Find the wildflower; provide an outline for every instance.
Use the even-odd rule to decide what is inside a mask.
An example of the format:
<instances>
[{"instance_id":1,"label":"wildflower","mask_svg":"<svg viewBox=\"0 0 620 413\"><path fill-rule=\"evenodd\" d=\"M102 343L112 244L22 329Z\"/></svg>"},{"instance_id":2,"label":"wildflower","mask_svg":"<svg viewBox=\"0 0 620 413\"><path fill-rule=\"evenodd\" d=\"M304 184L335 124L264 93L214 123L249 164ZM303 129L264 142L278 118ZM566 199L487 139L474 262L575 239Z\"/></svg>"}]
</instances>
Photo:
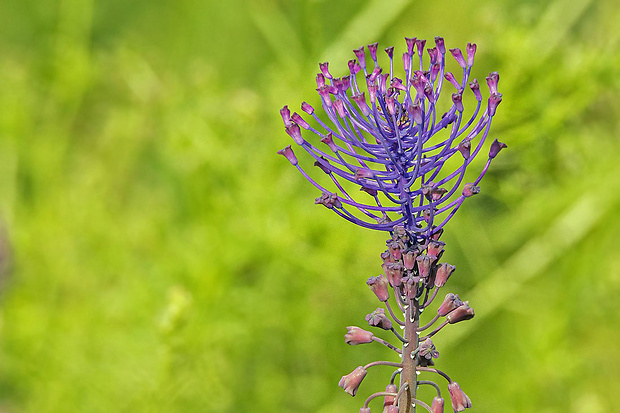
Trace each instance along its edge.
<instances>
[{"instance_id":1,"label":"wildflower","mask_svg":"<svg viewBox=\"0 0 620 413\"><path fill-rule=\"evenodd\" d=\"M370 332L354 326L349 326L345 335L345 343L352 345L364 344L369 343L373 341L374 334Z\"/></svg>"},{"instance_id":2,"label":"wildflower","mask_svg":"<svg viewBox=\"0 0 620 413\"><path fill-rule=\"evenodd\" d=\"M462 412L467 408L471 408L472 404L469 398L461 389L457 382L451 382L448 386L450 396L452 405L454 412Z\"/></svg>"},{"instance_id":3,"label":"wildflower","mask_svg":"<svg viewBox=\"0 0 620 413\"><path fill-rule=\"evenodd\" d=\"M375 277L371 277L367 280L367 284L375 294L380 301L384 302L389 299L388 284L387 279L382 275Z\"/></svg>"},{"instance_id":4,"label":"wildflower","mask_svg":"<svg viewBox=\"0 0 620 413\"><path fill-rule=\"evenodd\" d=\"M446 263L441 263L437 268L434 283L436 287L443 287L452 273L456 267Z\"/></svg>"},{"instance_id":5,"label":"wildflower","mask_svg":"<svg viewBox=\"0 0 620 413\"><path fill-rule=\"evenodd\" d=\"M457 308L446 316L449 323L452 324L462 321L468 320L474 317L474 310L468 306L468 302L465 302Z\"/></svg>"},{"instance_id":6,"label":"wildflower","mask_svg":"<svg viewBox=\"0 0 620 413\"><path fill-rule=\"evenodd\" d=\"M435 397L433 400L431 407L431 412L434 413L444 413L444 399L440 397Z\"/></svg>"},{"instance_id":7,"label":"wildflower","mask_svg":"<svg viewBox=\"0 0 620 413\"><path fill-rule=\"evenodd\" d=\"M366 375L367 371L361 366L359 366L352 372L347 375L342 376L339 382L339 386L352 396L355 396L359 386Z\"/></svg>"},{"instance_id":8,"label":"wildflower","mask_svg":"<svg viewBox=\"0 0 620 413\"><path fill-rule=\"evenodd\" d=\"M433 358L438 358L440 353L436 350L435 346L430 338L427 338L427 339L419 344L419 353L418 351L419 356L428 359L426 360L430 360Z\"/></svg>"},{"instance_id":9,"label":"wildflower","mask_svg":"<svg viewBox=\"0 0 620 413\"><path fill-rule=\"evenodd\" d=\"M378 327L385 330L390 330L392 327L392 323L385 313L385 310L381 308L377 308L376 310L369 314L365 318L368 322L370 326Z\"/></svg>"},{"instance_id":10,"label":"wildflower","mask_svg":"<svg viewBox=\"0 0 620 413\"><path fill-rule=\"evenodd\" d=\"M458 48L450 49L450 53L462 70L462 74L446 72L446 49L442 38L436 37L434 47L428 48L429 64L422 59L426 40L407 38L402 68L398 69L394 63L394 47L385 49L389 63L389 71L380 66L377 43L353 50L356 58L348 62L348 73L341 77L336 76L337 70L330 69L328 63L321 63L316 80L322 108L329 121L325 123L307 102L302 103L302 114L292 113L286 106L280 111L286 131L316 162L318 167L329 175L338 191L328 189L310 176L286 149L280 152L322 193L315 202L325 206L344 219L366 228L389 231L401 226L421 244L434 238L458 210L473 188L463 189L463 175L486 141L492 120L502 97L498 90L499 75L492 73L486 78L490 96L485 110L480 110L482 95L478 82L469 78L476 50L476 44L467 44L466 55ZM465 93L473 93L478 105L469 116L464 107ZM459 166L449 171L441 170L451 157L460 154L464 160ZM370 198L356 199L352 190L356 186ZM443 115L437 112L444 99L451 105ZM496 145L489 151L489 161L494 158L501 147ZM401 249L391 248L395 259L400 260ZM447 80L446 86L456 90L445 92L441 76ZM484 167L475 181L476 186L488 168ZM367 66L366 58L373 63Z\"/></svg>"},{"instance_id":11,"label":"wildflower","mask_svg":"<svg viewBox=\"0 0 620 413\"><path fill-rule=\"evenodd\" d=\"M459 307L463 304L458 295L452 293L448 293L445 297L442 303L437 312L439 316L445 316L452 311Z\"/></svg>"}]
</instances>

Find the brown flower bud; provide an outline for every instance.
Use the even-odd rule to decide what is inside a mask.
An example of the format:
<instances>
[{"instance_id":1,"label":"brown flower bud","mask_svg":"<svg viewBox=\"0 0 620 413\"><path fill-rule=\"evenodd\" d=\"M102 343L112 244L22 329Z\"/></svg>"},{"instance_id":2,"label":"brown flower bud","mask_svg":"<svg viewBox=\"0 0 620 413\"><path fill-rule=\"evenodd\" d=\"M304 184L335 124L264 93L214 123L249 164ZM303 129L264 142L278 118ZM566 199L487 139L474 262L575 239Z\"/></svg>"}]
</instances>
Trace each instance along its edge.
<instances>
[{"instance_id":1,"label":"brown flower bud","mask_svg":"<svg viewBox=\"0 0 620 413\"><path fill-rule=\"evenodd\" d=\"M454 324L458 322L468 320L474 317L474 310L468 306L468 302L464 302L463 304L447 315L447 319L450 324Z\"/></svg>"},{"instance_id":2,"label":"brown flower bud","mask_svg":"<svg viewBox=\"0 0 620 413\"><path fill-rule=\"evenodd\" d=\"M455 266L451 265L447 263L443 263L438 266L436 270L436 274L434 282L435 286L439 287L443 287L452 273L455 269Z\"/></svg>"},{"instance_id":3,"label":"brown flower bud","mask_svg":"<svg viewBox=\"0 0 620 413\"><path fill-rule=\"evenodd\" d=\"M385 330L390 330L392 327L392 323L390 319L385 315L385 310L382 308L378 308L371 313L367 314L365 318L368 322L370 326L378 327Z\"/></svg>"},{"instance_id":4,"label":"brown flower bud","mask_svg":"<svg viewBox=\"0 0 620 413\"><path fill-rule=\"evenodd\" d=\"M423 255L419 255L416 259L418 266L418 270L420 277L425 278L429 276L430 274L431 267L436 258L435 256Z\"/></svg>"},{"instance_id":5,"label":"brown flower bud","mask_svg":"<svg viewBox=\"0 0 620 413\"><path fill-rule=\"evenodd\" d=\"M391 404L392 406L395 400L395 396L386 395L384 398L384 402L383 406L385 411ZM389 384L386 388L386 392L389 393L398 393L398 389L396 385L392 384Z\"/></svg>"},{"instance_id":6,"label":"brown flower bud","mask_svg":"<svg viewBox=\"0 0 620 413\"><path fill-rule=\"evenodd\" d=\"M349 326L345 328L349 331L345 334L345 342L350 345L354 345L370 343L373 341L374 333L367 331L355 326Z\"/></svg>"},{"instance_id":7,"label":"brown flower bud","mask_svg":"<svg viewBox=\"0 0 620 413\"><path fill-rule=\"evenodd\" d=\"M445 243L440 241L430 241L428 245L427 250L427 254L431 256L434 256L438 258L443 254Z\"/></svg>"},{"instance_id":8,"label":"brown flower bud","mask_svg":"<svg viewBox=\"0 0 620 413\"><path fill-rule=\"evenodd\" d=\"M389 299L388 282L384 275L380 275L376 277L371 277L367 280L367 284L370 288L375 294L380 301L384 302Z\"/></svg>"},{"instance_id":9,"label":"brown flower bud","mask_svg":"<svg viewBox=\"0 0 620 413\"><path fill-rule=\"evenodd\" d=\"M443 302L438 309L438 314L441 316L445 316L449 313L457 308L463 304L458 295L452 293L448 293L445 297Z\"/></svg>"},{"instance_id":10,"label":"brown flower bud","mask_svg":"<svg viewBox=\"0 0 620 413\"><path fill-rule=\"evenodd\" d=\"M461 390L460 386L455 382L453 382L448 385L448 388L452 405L454 412L462 412L467 408L471 408L472 404L468 396Z\"/></svg>"},{"instance_id":11,"label":"brown flower bud","mask_svg":"<svg viewBox=\"0 0 620 413\"><path fill-rule=\"evenodd\" d=\"M431 407L431 412L434 413L444 413L444 399L440 397L435 397L433 400Z\"/></svg>"},{"instance_id":12,"label":"brown flower bud","mask_svg":"<svg viewBox=\"0 0 620 413\"><path fill-rule=\"evenodd\" d=\"M360 384L368 372L361 366L358 366L354 371L347 375L342 376L339 382L339 386L346 392L352 396L355 396Z\"/></svg>"}]
</instances>

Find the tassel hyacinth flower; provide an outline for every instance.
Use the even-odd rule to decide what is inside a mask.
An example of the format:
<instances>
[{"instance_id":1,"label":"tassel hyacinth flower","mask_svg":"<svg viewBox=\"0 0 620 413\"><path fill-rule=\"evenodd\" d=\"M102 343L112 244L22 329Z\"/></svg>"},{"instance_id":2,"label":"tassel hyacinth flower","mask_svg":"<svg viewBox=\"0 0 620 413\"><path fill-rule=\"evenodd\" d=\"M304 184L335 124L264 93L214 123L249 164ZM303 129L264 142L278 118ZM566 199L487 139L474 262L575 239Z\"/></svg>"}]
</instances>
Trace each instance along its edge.
<instances>
[{"instance_id":1,"label":"tassel hyacinth flower","mask_svg":"<svg viewBox=\"0 0 620 413\"><path fill-rule=\"evenodd\" d=\"M344 77L333 77L327 62L320 64L316 80L322 111L317 110L305 101L300 105L305 117L285 106L280 111L288 136L309 155L324 177L314 178L300 165L291 145L279 151L321 193L314 203L323 205L341 217L361 227L388 232L387 248L381 255L383 275L368 278L367 284L383 306L365 317L370 326L391 331L401 346L396 346L358 327L347 327L346 342L352 345L377 342L394 351L400 357L400 362L374 361L341 378L340 386L351 395L355 394L369 368L382 365L394 368L387 392L373 393L359 411L370 412L369 403L375 398L384 397L384 411L414 412L418 406L430 412L443 411L442 387L420 375L439 376L448 382L449 395L455 412L471 407L470 399L447 374L431 366L439 355L430 339L447 325L471 319L475 311L457 296L449 292L433 317L424 325L420 319L423 310L431 305L456 268L440 260L446 246L440 239L446 225L467 199L480 192L479 184L493 160L506 145L496 140L486 145L492 121L502 97L498 90L499 75L495 72L486 77L488 97L484 100L478 80L469 78L476 51L476 44L467 44L465 55L459 48L446 50L443 38L436 37L434 46L425 49L426 40L406 37L406 50L402 56L402 69L397 74L393 46L385 49L390 70L383 70L379 64L378 43L356 49ZM472 182L466 181L466 170L480 153L486 153L486 162ZM437 396L428 404L416 398L416 391L422 384L436 388ZM473 102L473 109L465 113L465 102ZM448 71L447 64L456 67L455 73ZM425 333L441 318L439 326ZM400 374L398 386L394 382ZM402 334L393 327L400 327Z\"/></svg>"}]
</instances>

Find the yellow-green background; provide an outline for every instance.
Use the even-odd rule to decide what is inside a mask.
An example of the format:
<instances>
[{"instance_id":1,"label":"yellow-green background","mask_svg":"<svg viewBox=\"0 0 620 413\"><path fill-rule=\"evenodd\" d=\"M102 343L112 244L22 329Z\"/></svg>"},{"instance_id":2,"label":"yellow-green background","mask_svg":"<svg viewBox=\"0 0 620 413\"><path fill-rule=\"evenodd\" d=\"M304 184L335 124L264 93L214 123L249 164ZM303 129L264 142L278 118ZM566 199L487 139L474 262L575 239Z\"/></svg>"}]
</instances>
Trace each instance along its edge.
<instances>
[{"instance_id":1,"label":"yellow-green background","mask_svg":"<svg viewBox=\"0 0 620 413\"><path fill-rule=\"evenodd\" d=\"M377 345L349 347L342 341L346 325L364 325L363 316L377 305L364 280L378 272L385 235L352 226L312 202L318 193L275 151L289 143L277 110L285 103L296 109L303 99L318 106L313 77L320 61L329 60L334 73L343 74L352 49L374 41L404 49L403 36L444 36L449 47L479 44L474 73L481 81L490 70L499 70L502 100L491 134L508 144L482 184L482 193L468 202L446 229L446 259L458 267L448 286L476 309L476 318L437 336L438 366L451 374L471 397L477 412L617 412L620 387L620 251L620 120L620 10L614 1L574 0L300 1L200 0L3 0L0 4L0 378L0 412L355 412L369 393L383 389L389 370L374 368L353 399L336 386L340 376L369 361L391 357L388 350Z\"/></svg>"}]
</instances>

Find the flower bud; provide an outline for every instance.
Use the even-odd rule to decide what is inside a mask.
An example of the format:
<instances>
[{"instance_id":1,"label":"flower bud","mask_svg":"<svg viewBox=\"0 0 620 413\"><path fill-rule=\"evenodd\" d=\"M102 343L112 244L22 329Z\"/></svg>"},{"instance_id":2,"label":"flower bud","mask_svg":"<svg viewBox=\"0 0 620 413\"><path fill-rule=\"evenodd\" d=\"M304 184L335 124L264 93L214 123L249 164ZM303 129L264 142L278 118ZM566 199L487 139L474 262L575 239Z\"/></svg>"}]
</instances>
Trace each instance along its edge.
<instances>
[{"instance_id":1,"label":"flower bud","mask_svg":"<svg viewBox=\"0 0 620 413\"><path fill-rule=\"evenodd\" d=\"M502 94L498 93L495 93L491 94L488 100L488 108L489 116L494 116L496 112L496 109L499 104L502 100Z\"/></svg>"},{"instance_id":2,"label":"flower bud","mask_svg":"<svg viewBox=\"0 0 620 413\"><path fill-rule=\"evenodd\" d=\"M428 243L427 250L427 254L430 256L434 256L438 258L443 254L445 243L440 241L431 241Z\"/></svg>"},{"instance_id":3,"label":"flower bud","mask_svg":"<svg viewBox=\"0 0 620 413\"><path fill-rule=\"evenodd\" d=\"M448 388L452 405L454 412L461 412L468 408L473 407L469 398L461 389L457 382L453 382L448 385Z\"/></svg>"},{"instance_id":4,"label":"flower bud","mask_svg":"<svg viewBox=\"0 0 620 413\"><path fill-rule=\"evenodd\" d=\"M490 148L489 157L492 159L496 157L501 150L507 148L507 144L500 142L496 139L495 139Z\"/></svg>"},{"instance_id":5,"label":"flower bud","mask_svg":"<svg viewBox=\"0 0 620 413\"><path fill-rule=\"evenodd\" d=\"M298 113L294 112L291 118L293 122L294 122L303 128L307 130L308 130L310 126L309 125Z\"/></svg>"},{"instance_id":6,"label":"flower bud","mask_svg":"<svg viewBox=\"0 0 620 413\"><path fill-rule=\"evenodd\" d=\"M355 326L349 326L345 328L349 331L345 334L345 342L350 345L356 345L370 343L373 341L374 333L367 331Z\"/></svg>"},{"instance_id":7,"label":"flower bud","mask_svg":"<svg viewBox=\"0 0 620 413\"><path fill-rule=\"evenodd\" d=\"M499 75L498 72L491 72L486 78L487 84L489 88L491 94L493 94L497 93L497 87L499 79Z\"/></svg>"},{"instance_id":8,"label":"flower bud","mask_svg":"<svg viewBox=\"0 0 620 413\"><path fill-rule=\"evenodd\" d=\"M460 49L458 48L452 48L454 49L450 49L450 51L453 56L460 66L464 69L467 67L465 60Z\"/></svg>"},{"instance_id":9,"label":"flower bud","mask_svg":"<svg viewBox=\"0 0 620 413\"><path fill-rule=\"evenodd\" d=\"M287 145L286 147L278 151L277 153L284 156L293 165L297 165L298 163L297 159L290 145Z\"/></svg>"},{"instance_id":10,"label":"flower bud","mask_svg":"<svg viewBox=\"0 0 620 413\"><path fill-rule=\"evenodd\" d=\"M321 196L315 199L315 204L321 204L325 206L325 207L329 209L338 208L342 208L342 205L337 195L338 194L324 192Z\"/></svg>"},{"instance_id":11,"label":"flower bud","mask_svg":"<svg viewBox=\"0 0 620 413\"><path fill-rule=\"evenodd\" d=\"M333 140L333 136L331 132L328 133L321 138L321 142L325 143L334 153L338 152L339 148L338 147L334 142Z\"/></svg>"},{"instance_id":12,"label":"flower bud","mask_svg":"<svg viewBox=\"0 0 620 413\"><path fill-rule=\"evenodd\" d=\"M393 405L393 404L395 400L395 396L387 395L384 398L384 402L383 407L384 405L384 412L389 406ZM386 393L398 393L398 389L396 385L392 384L389 384L386 388Z\"/></svg>"},{"instance_id":13,"label":"flower bud","mask_svg":"<svg viewBox=\"0 0 620 413\"><path fill-rule=\"evenodd\" d=\"M387 407L387 409L383 412L386 413L399 413L398 407L394 405L391 405Z\"/></svg>"},{"instance_id":14,"label":"flower bud","mask_svg":"<svg viewBox=\"0 0 620 413\"><path fill-rule=\"evenodd\" d=\"M414 268L419 251L416 249L408 249L407 251L402 254L403 263L405 268L410 271Z\"/></svg>"},{"instance_id":15,"label":"flower bud","mask_svg":"<svg viewBox=\"0 0 620 413\"><path fill-rule=\"evenodd\" d=\"M439 316L445 316L452 311L459 307L463 304L458 295L452 293L448 293L445 297L443 302L437 311Z\"/></svg>"},{"instance_id":16,"label":"flower bud","mask_svg":"<svg viewBox=\"0 0 620 413\"><path fill-rule=\"evenodd\" d=\"M431 413L444 413L444 399L440 397L435 397L433 400L431 407Z\"/></svg>"},{"instance_id":17,"label":"flower bud","mask_svg":"<svg viewBox=\"0 0 620 413\"><path fill-rule=\"evenodd\" d=\"M461 321L465 321L470 319L474 317L474 311L470 306L469 308L468 302L464 302L464 303L446 316L447 319L450 324L454 324Z\"/></svg>"},{"instance_id":18,"label":"flower bud","mask_svg":"<svg viewBox=\"0 0 620 413\"><path fill-rule=\"evenodd\" d=\"M473 66L474 61L474 57L477 49L477 45L474 43L468 43L467 46L467 66L469 67Z\"/></svg>"},{"instance_id":19,"label":"flower bud","mask_svg":"<svg viewBox=\"0 0 620 413\"><path fill-rule=\"evenodd\" d=\"M288 134L289 134L297 144L301 145L305 142L301 135L301 131L298 125L294 123L291 122L285 129L287 133Z\"/></svg>"},{"instance_id":20,"label":"flower bud","mask_svg":"<svg viewBox=\"0 0 620 413\"><path fill-rule=\"evenodd\" d=\"M455 269L455 266L451 265L447 263L443 263L438 266L436 270L436 274L434 283L436 287L443 287L452 273Z\"/></svg>"},{"instance_id":21,"label":"flower bud","mask_svg":"<svg viewBox=\"0 0 620 413\"><path fill-rule=\"evenodd\" d=\"M358 366L354 371L349 374L342 377L339 382L339 386L346 392L352 396L355 396L360 384L368 372L361 366Z\"/></svg>"},{"instance_id":22,"label":"flower bud","mask_svg":"<svg viewBox=\"0 0 620 413\"><path fill-rule=\"evenodd\" d=\"M462 155L464 159L468 159L470 157L471 149L471 144L469 140L465 140L461 142L460 142L457 148Z\"/></svg>"},{"instance_id":23,"label":"flower bud","mask_svg":"<svg viewBox=\"0 0 620 413\"><path fill-rule=\"evenodd\" d=\"M380 275L376 277L370 277L366 283L375 294L380 301L384 302L389 299L388 284L387 280L384 275Z\"/></svg>"},{"instance_id":24,"label":"flower bud","mask_svg":"<svg viewBox=\"0 0 620 413\"><path fill-rule=\"evenodd\" d=\"M392 323L390 319L385 315L385 310L382 308L378 308L371 313L367 314L365 318L368 322L370 326L377 327L386 330L390 330L392 327Z\"/></svg>"},{"instance_id":25,"label":"flower bud","mask_svg":"<svg viewBox=\"0 0 620 413\"><path fill-rule=\"evenodd\" d=\"M466 198L478 194L480 191L480 187L475 185L472 183L468 183L464 185L464 187L462 193Z\"/></svg>"},{"instance_id":26,"label":"flower bud","mask_svg":"<svg viewBox=\"0 0 620 413\"><path fill-rule=\"evenodd\" d=\"M436 259L436 256L423 255L419 255L416 259L418 266L418 270L420 277L424 278L429 277L432 264Z\"/></svg>"},{"instance_id":27,"label":"flower bud","mask_svg":"<svg viewBox=\"0 0 620 413\"><path fill-rule=\"evenodd\" d=\"M439 357L439 353L436 349L435 346L430 338L428 338L419 344L419 349L418 353L421 358L425 358L428 360Z\"/></svg>"},{"instance_id":28,"label":"flower bud","mask_svg":"<svg viewBox=\"0 0 620 413\"><path fill-rule=\"evenodd\" d=\"M479 88L479 84L476 78L473 81L469 83L469 86L474 94L477 101L480 102L482 99L482 95Z\"/></svg>"},{"instance_id":29,"label":"flower bud","mask_svg":"<svg viewBox=\"0 0 620 413\"><path fill-rule=\"evenodd\" d=\"M329 79L332 79L333 77L329 71L328 67L329 63L327 63L329 62L319 63L319 67L323 76Z\"/></svg>"},{"instance_id":30,"label":"flower bud","mask_svg":"<svg viewBox=\"0 0 620 413\"><path fill-rule=\"evenodd\" d=\"M402 281L402 279L404 272L404 268L400 262L395 262L397 263L393 263L383 264L382 266L384 270L389 283L394 287L400 285Z\"/></svg>"},{"instance_id":31,"label":"flower bud","mask_svg":"<svg viewBox=\"0 0 620 413\"><path fill-rule=\"evenodd\" d=\"M359 411L359 413L371 413L371 409L368 407L361 407Z\"/></svg>"},{"instance_id":32,"label":"flower bud","mask_svg":"<svg viewBox=\"0 0 620 413\"><path fill-rule=\"evenodd\" d=\"M310 115L311 115L314 113L314 109L311 105L306 102L303 102L301 106L302 110L306 113Z\"/></svg>"}]
</instances>

